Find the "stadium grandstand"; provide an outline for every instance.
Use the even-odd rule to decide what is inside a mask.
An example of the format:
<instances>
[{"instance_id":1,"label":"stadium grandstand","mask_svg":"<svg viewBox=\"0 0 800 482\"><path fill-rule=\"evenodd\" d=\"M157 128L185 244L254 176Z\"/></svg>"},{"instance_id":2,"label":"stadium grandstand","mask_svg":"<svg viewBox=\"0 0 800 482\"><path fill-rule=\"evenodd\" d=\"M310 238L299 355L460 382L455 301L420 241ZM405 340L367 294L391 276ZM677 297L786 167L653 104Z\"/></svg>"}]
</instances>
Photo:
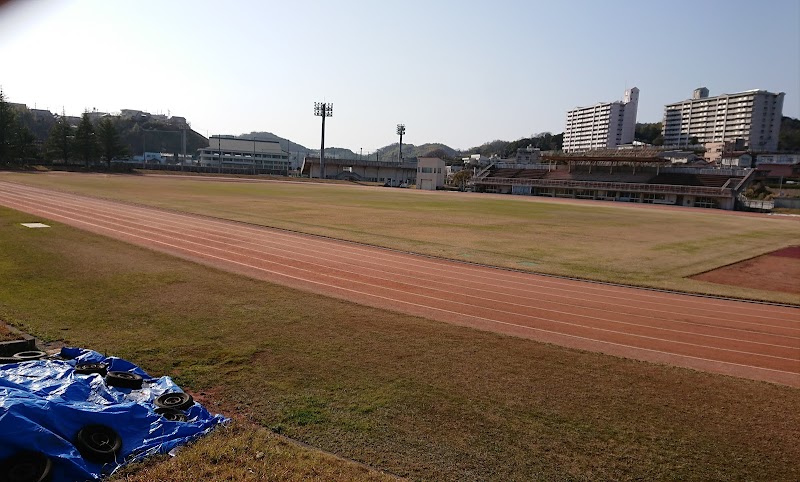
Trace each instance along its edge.
<instances>
[{"instance_id":1,"label":"stadium grandstand","mask_svg":"<svg viewBox=\"0 0 800 482\"><path fill-rule=\"evenodd\" d=\"M534 164L511 164L499 162L492 163L474 176L472 183L474 191L567 198L659 204L732 210L736 208L737 197L752 181L756 171L745 169L727 169L688 167L673 167L660 149L608 149L566 154L549 153L541 157L541 162Z\"/></svg>"},{"instance_id":2,"label":"stadium grandstand","mask_svg":"<svg viewBox=\"0 0 800 482\"><path fill-rule=\"evenodd\" d=\"M379 182L394 186L416 183L417 165L417 159L406 159L402 162L382 161L375 161L363 159L349 159L331 158L325 157L325 178L356 181ZM321 178L320 161L319 157L305 157L300 169L302 177Z\"/></svg>"}]
</instances>

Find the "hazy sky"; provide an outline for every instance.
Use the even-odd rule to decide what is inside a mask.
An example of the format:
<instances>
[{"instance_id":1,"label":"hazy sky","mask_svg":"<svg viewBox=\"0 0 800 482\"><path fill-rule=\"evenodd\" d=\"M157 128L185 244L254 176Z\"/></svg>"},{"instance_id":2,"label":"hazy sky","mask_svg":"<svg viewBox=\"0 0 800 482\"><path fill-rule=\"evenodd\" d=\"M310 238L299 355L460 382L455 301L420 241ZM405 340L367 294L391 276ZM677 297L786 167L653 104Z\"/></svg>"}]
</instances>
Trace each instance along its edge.
<instances>
[{"instance_id":1,"label":"hazy sky","mask_svg":"<svg viewBox=\"0 0 800 482\"><path fill-rule=\"evenodd\" d=\"M407 124L406 143L442 142L457 148L467 148L495 139L512 140L543 131L562 132L567 109L621 98L626 87L640 88L639 122L660 122L664 104L689 98L693 89L706 85L713 95L757 88L786 93L784 115L800 117L800 0L532 1L407 0L399 2L365 0L285 1L17 0L0 7L0 82L9 100L74 115L93 108L110 113L125 108L183 116L203 135L269 131L312 148L319 148L320 118L312 116L314 101L334 102L334 116L326 121L326 145L368 152L396 141L396 123Z\"/></svg>"}]
</instances>

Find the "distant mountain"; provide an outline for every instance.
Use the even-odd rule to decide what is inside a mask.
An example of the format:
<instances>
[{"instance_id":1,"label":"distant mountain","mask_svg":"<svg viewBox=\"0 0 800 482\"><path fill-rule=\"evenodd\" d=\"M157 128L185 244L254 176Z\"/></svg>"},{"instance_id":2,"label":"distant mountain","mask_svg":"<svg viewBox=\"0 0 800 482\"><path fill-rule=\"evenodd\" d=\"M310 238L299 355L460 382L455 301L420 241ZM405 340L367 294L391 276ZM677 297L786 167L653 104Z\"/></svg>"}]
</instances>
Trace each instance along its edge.
<instances>
[{"instance_id":1,"label":"distant mountain","mask_svg":"<svg viewBox=\"0 0 800 482\"><path fill-rule=\"evenodd\" d=\"M465 150L458 150L441 143L427 143L420 145L408 144L404 143L402 147L403 158L408 159L428 156L433 157L439 157L447 161L455 161L471 154L481 154L485 156L497 155L504 158L513 157L517 149L531 146L545 151L550 150L560 150L562 145L563 133L554 135L546 132L534 136L513 141L496 140ZM284 151L289 147L293 161L301 162L304 155L319 156L319 150L308 148L302 145L288 140L269 132L253 132L237 136L242 139L276 140ZM364 159L387 161L398 161L400 152L399 143L393 143L363 155ZM360 154L349 149L336 147L326 147L325 151L326 157L345 159L358 159Z\"/></svg>"},{"instance_id":2,"label":"distant mountain","mask_svg":"<svg viewBox=\"0 0 800 482\"><path fill-rule=\"evenodd\" d=\"M292 152L299 151L306 152L314 150L279 136L270 132L262 132L252 132L248 134L242 134L236 137L243 139L270 140L279 142L282 150Z\"/></svg>"},{"instance_id":3,"label":"distant mountain","mask_svg":"<svg viewBox=\"0 0 800 482\"><path fill-rule=\"evenodd\" d=\"M406 144L404 143L402 147L402 154L404 158L433 157L440 157L444 159L449 159L457 157L460 155L458 151L446 145L439 143L428 143L417 146L413 144ZM393 161L399 160L400 148L399 143L394 143L378 149L376 154L380 157L380 160Z\"/></svg>"},{"instance_id":4,"label":"distant mountain","mask_svg":"<svg viewBox=\"0 0 800 482\"><path fill-rule=\"evenodd\" d=\"M255 131L248 134L242 134L236 137L243 139L248 139L278 141L280 146L281 150L289 152L289 160L294 167L299 167L305 155L309 155L319 152L312 149L310 149L300 144L281 137L270 132L261 131L256 133Z\"/></svg>"},{"instance_id":5,"label":"distant mountain","mask_svg":"<svg viewBox=\"0 0 800 482\"><path fill-rule=\"evenodd\" d=\"M544 132L528 138L523 138L513 141L495 140L476 147L471 148L461 152L462 155L479 154L486 156L497 155L503 158L507 158L514 157L518 148L532 147L537 148L542 151L561 150L563 142L563 133L554 135L549 132Z\"/></svg>"}]
</instances>

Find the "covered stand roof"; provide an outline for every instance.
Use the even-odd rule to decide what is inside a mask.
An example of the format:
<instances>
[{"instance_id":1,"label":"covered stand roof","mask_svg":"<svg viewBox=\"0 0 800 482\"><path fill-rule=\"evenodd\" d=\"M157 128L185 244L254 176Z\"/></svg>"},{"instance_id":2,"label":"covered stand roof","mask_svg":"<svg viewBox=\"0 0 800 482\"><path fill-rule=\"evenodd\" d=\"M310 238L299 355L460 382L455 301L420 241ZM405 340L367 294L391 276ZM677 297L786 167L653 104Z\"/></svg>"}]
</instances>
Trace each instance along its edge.
<instances>
[{"instance_id":1,"label":"covered stand roof","mask_svg":"<svg viewBox=\"0 0 800 482\"><path fill-rule=\"evenodd\" d=\"M542 159L546 161L568 163L580 165L594 165L607 166L630 165L644 165L661 166L671 164L670 160L662 158L663 150L652 148L637 148L635 149L605 149L593 150L580 153L560 154L548 154L542 155Z\"/></svg>"}]
</instances>

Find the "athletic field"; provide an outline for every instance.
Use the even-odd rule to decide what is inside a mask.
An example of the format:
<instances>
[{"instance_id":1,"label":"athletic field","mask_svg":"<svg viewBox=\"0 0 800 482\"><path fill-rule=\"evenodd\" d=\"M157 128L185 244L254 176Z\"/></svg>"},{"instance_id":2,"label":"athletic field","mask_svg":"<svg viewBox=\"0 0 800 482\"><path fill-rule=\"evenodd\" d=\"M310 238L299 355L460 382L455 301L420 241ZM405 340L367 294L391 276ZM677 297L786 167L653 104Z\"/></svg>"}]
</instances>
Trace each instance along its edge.
<instances>
[{"instance_id":1,"label":"athletic field","mask_svg":"<svg viewBox=\"0 0 800 482\"><path fill-rule=\"evenodd\" d=\"M563 201L529 197L422 191L337 184L274 182L250 182L238 178L223 182L208 178L174 176L88 175L65 173L37 174L0 173L0 179L258 224L431 255L529 271L658 288L800 304L800 296L768 289L746 288L697 280L689 277L799 243L800 223L795 217L758 215L711 210L608 203Z\"/></svg>"},{"instance_id":2,"label":"athletic field","mask_svg":"<svg viewBox=\"0 0 800 482\"><path fill-rule=\"evenodd\" d=\"M171 235L164 224L144 226L132 214L139 208L94 200L79 201L62 193L44 193L24 187L2 195L29 203L24 211L47 210L52 228L33 230L18 223L48 219L0 207L0 314L1 318L49 341L85 346L135 360L154 375L169 374L207 405L237 419L235 425L171 458L133 468L119 480L302 480L383 480L395 475L425 480L794 480L800 476L793 461L800 457L800 393L797 388L583 351L428 319L315 294L256 279L251 273L235 274L223 264L189 262L170 255L200 242L236 255L266 241L254 226L241 226L247 233L214 230L227 222L205 218L186 221L172 251L155 245ZM101 191L102 176L29 175L26 185L59 181L64 189L74 183L105 197L129 196L138 181L146 203L188 201L215 210L218 217L239 217L252 210L263 224L292 223L265 200L272 184L114 176ZM426 206L476 202L473 194L449 199L450 193L417 193L395 189L319 186L332 200L327 213L373 208L370 203L385 196L416 206L416 219L423 220ZM753 329L734 330L771 350L764 359L787 358L796 346L765 341L763 337L798 338L790 332L799 319L794 308L765 308L770 324L787 332L757 335ZM400 243L410 243L415 234L373 229L369 223L344 222L348 232ZM712 213L703 226L725 226L725 219L756 220L750 230L776 225L794 229L787 219ZM507 219L541 219L512 211L515 204L542 204L580 211L586 206L489 197L484 202L501 202ZM399 253L386 253L370 262L385 260L383 277L398 279L413 270L419 261L396 264ZM481 280L465 272L461 284L491 283L490 295L510 294L507 276L532 276L518 272ZM310 249L286 238L285 246L249 257L271 261ZM301 220L294 230L335 229L337 225L317 214ZM122 242L85 231L89 224L108 226L132 238ZM470 303L482 293L452 285L451 299ZM465 248L469 243L442 235L431 246ZM346 248L330 251L318 247L318 256L340 263ZM757 323L759 304L725 301L753 310L754 319L736 318L736 323ZM605 206L597 209L660 213L670 210ZM83 230L70 227L71 219L54 219L56 211L84 221ZM661 319L667 311L679 322L679 304L657 308ZM777 237L764 251L791 244L793 236ZM701 329L703 315L689 310L686 321ZM603 317L634 299L602 305ZM149 219L185 218L183 214L162 211ZM282 434L313 446L302 448L283 440ZM493 253L509 263L511 246ZM375 266L358 266L363 275L377 276ZM511 296L508 305L534 303L537 297L516 301ZM386 214L401 209L386 202ZM416 275L429 283L431 271ZM3 180L25 176L0 174ZM586 298L579 289L571 297Z\"/></svg>"}]
</instances>

